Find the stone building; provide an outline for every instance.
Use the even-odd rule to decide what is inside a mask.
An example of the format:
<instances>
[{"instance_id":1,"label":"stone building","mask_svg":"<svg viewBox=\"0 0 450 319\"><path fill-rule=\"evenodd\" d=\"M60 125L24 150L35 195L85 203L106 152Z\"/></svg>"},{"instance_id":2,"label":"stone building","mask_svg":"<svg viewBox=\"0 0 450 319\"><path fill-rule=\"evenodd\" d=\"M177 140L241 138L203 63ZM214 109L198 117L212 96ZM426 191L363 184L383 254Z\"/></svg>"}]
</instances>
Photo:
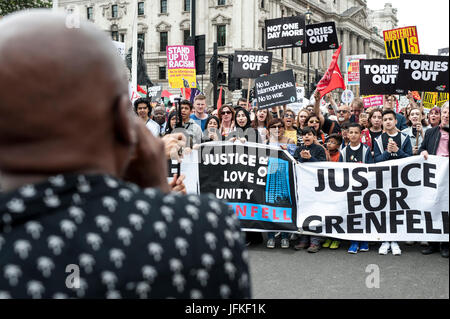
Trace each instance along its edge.
<instances>
[{"instance_id":1,"label":"stone building","mask_svg":"<svg viewBox=\"0 0 450 319\"><path fill-rule=\"evenodd\" d=\"M338 31L339 42L343 43L339 64L342 72L345 72L345 55L367 54L368 58L384 58L385 54L382 30L396 27L397 23L396 11L391 4L386 4L383 10L374 11L367 8L366 0L196 0L196 35L206 35L206 62L211 58L214 42L218 42L219 53L224 55L233 54L235 50L264 50L264 20L269 19L304 14L308 8L312 12L310 24L334 20ZM191 25L190 0L138 0L138 37L145 41L145 58L149 75L153 83L168 88L165 45L185 44L190 34ZM133 18L131 11L131 0L60 0L60 7L78 11L81 17L89 19L110 35L115 40L125 42L126 48L131 47ZM294 70L297 83L302 86L306 84L307 54L302 53L300 48L280 50L274 50L272 72L282 71L283 54L286 54L286 68ZM333 51L310 52L310 83L316 82L315 73L323 74L329 64ZM200 87L212 103L212 85L209 81L209 65L207 64L206 75L197 77ZM226 101L236 100L240 92L231 93L226 90ZM228 68L228 62L224 60L225 72ZM243 88L247 88L247 81L243 80ZM178 93L178 89L170 91Z\"/></svg>"}]
</instances>

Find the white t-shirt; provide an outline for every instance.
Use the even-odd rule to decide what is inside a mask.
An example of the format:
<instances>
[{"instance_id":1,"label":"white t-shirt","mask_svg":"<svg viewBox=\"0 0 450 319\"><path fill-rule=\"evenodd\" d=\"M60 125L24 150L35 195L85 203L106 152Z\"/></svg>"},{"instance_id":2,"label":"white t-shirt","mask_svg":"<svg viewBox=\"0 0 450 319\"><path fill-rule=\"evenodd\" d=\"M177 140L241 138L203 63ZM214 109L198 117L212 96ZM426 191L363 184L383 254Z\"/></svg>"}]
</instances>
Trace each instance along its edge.
<instances>
[{"instance_id":1,"label":"white t-shirt","mask_svg":"<svg viewBox=\"0 0 450 319\"><path fill-rule=\"evenodd\" d=\"M155 137L159 137L160 129L160 125L156 123L156 122L151 119L149 119L146 124L146 126L152 133Z\"/></svg>"}]
</instances>

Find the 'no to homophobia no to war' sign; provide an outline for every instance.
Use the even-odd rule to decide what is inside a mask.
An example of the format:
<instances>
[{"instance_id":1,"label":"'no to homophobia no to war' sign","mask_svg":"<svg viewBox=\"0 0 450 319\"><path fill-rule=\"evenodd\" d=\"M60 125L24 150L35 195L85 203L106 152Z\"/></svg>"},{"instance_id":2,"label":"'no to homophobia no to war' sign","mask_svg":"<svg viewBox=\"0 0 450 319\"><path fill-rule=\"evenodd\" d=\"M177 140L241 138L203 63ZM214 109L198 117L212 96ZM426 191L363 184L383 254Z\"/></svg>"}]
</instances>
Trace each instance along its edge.
<instances>
[{"instance_id":1,"label":"'no to homophobia no to war' sign","mask_svg":"<svg viewBox=\"0 0 450 319\"><path fill-rule=\"evenodd\" d=\"M250 78L254 79L264 74L271 74L272 56L272 52L241 51L235 51L233 62L232 77L235 78Z\"/></svg>"},{"instance_id":2,"label":"'no to homophobia no to war' sign","mask_svg":"<svg viewBox=\"0 0 450 319\"><path fill-rule=\"evenodd\" d=\"M397 60L378 59L360 60L360 95L383 94L392 94L397 93L395 85L397 80L398 70L399 69Z\"/></svg>"},{"instance_id":3,"label":"'no to homophobia no to war' sign","mask_svg":"<svg viewBox=\"0 0 450 319\"><path fill-rule=\"evenodd\" d=\"M333 22L324 22L326 23L312 24L306 26L306 45L302 49L303 53L334 49L338 48L338 41L335 23Z\"/></svg>"},{"instance_id":4,"label":"'no to homophobia no to war' sign","mask_svg":"<svg viewBox=\"0 0 450 319\"><path fill-rule=\"evenodd\" d=\"M275 49L286 48L299 47L304 46L305 36L305 20L303 15L297 16L267 20L265 20L265 36L266 50L271 50Z\"/></svg>"},{"instance_id":5,"label":"'no to homophobia no to war' sign","mask_svg":"<svg viewBox=\"0 0 450 319\"><path fill-rule=\"evenodd\" d=\"M449 60L449 56L423 55L401 54L399 65L399 70L397 82L397 92L401 93L406 90L416 91L437 92L449 92L449 72L448 68Z\"/></svg>"},{"instance_id":6,"label":"'no to homophobia no to war' sign","mask_svg":"<svg viewBox=\"0 0 450 319\"><path fill-rule=\"evenodd\" d=\"M291 69L266 76L258 78L255 81L256 96L259 109L263 109L293 103L297 101L297 93L293 71Z\"/></svg>"},{"instance_id":7,"label":"'no to homophobia no to war' sign","mask_svg":"<svg viewBox=\"0 0 450 319\"><path fill-rule=\"evenodd\" d=\"M167 46L167 55L168 77L169 84L171 88L196 88L196 78L195 55L195 50L194 46L189 46L178 45L174 46Z\"/></svg>"},{"instance_id":8,"label":"'no to homophobia no to war' sign","mask_svg":"<svg viewBox=\"0 0 450 319\"><path fill-rule=\"evenodd\" d=\"M386 55L387 59L398 59L402 53L419 54L420 52L417 30L416 26L410 26L396 29L383 31L383 35L385 44Z\"/></svg>"}]
</instances>

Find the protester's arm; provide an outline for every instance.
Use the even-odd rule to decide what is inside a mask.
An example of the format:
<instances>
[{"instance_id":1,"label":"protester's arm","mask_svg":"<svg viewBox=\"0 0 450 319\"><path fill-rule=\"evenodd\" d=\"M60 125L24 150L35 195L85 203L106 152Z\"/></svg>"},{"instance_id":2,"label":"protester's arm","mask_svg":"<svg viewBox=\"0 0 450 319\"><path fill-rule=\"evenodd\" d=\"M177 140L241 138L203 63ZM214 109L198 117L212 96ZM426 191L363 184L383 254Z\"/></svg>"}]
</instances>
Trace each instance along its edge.
<instances>
[{"instance_id":1,"label":"protester's arm","mask_svg":"<svg viewBox=\"0 0 450 319\"><path fill-rule=\"evenodd\" d=\"M366 164L370 164L375 163L374 159L370 150L370 148L369 148L366 153L365 162Z\"/></svg>"},{"instance_id":2,"label":"protester's arm","mask_svg":"<svg viewBox=\"0 0 450 319\"><path fill-rule=\"evenodd\" d=\"M173 177L172 181L169 185L169 188L170 186L172 192L175 192L180 193L186 195L186 187L184 183L185 175L180 175L179 178L177 174L176 173Z\"/></svg>"},{"instance_id":3,"label":"protester's arm","mask_svg":"<svg viewBox=\"0 0 450 319\"><path fill-rule=\"evenodd\" d=\"M388 160L390 156L390 153L386 151L380 150L377 142L374 142L374 159L375 163L376 163Z\"/></svg>"},{"instance_id":4,"label":"protester's arm","mask_svg":"<svg viewBox=\"0 0 450 319\"><path fill-rule=\"evenodd\" d=\"M321 126L323 126L325 121L325 119L320 110L320 92L316 90L314 93L315 104L314 107L313 111L316 116L318 116L319 119L321 123Z\"/></svg>"}]
</instances>

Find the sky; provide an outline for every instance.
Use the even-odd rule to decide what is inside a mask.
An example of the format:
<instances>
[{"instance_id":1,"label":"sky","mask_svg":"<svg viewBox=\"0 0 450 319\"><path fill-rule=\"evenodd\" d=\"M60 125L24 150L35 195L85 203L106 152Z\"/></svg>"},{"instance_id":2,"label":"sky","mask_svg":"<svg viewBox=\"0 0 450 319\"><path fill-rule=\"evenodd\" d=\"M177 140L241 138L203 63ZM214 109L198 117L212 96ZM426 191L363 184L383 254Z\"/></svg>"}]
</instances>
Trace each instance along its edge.
<instances>
[{"instance_id":1,"label":"sky","mask_svg":"<svg viewBox=\"0 0 450 319\"><path fill-rule=\"evenodd\" d=\"M393 8L397 8L398 27L411 26L416 26L417 30L420 50L420 54L426 54L437 55L437 49L449 47L449 0L367 0L367 7L373 10L384 9L384 4L388 2L392 4Z\"/></svg>"}]
</instances>

